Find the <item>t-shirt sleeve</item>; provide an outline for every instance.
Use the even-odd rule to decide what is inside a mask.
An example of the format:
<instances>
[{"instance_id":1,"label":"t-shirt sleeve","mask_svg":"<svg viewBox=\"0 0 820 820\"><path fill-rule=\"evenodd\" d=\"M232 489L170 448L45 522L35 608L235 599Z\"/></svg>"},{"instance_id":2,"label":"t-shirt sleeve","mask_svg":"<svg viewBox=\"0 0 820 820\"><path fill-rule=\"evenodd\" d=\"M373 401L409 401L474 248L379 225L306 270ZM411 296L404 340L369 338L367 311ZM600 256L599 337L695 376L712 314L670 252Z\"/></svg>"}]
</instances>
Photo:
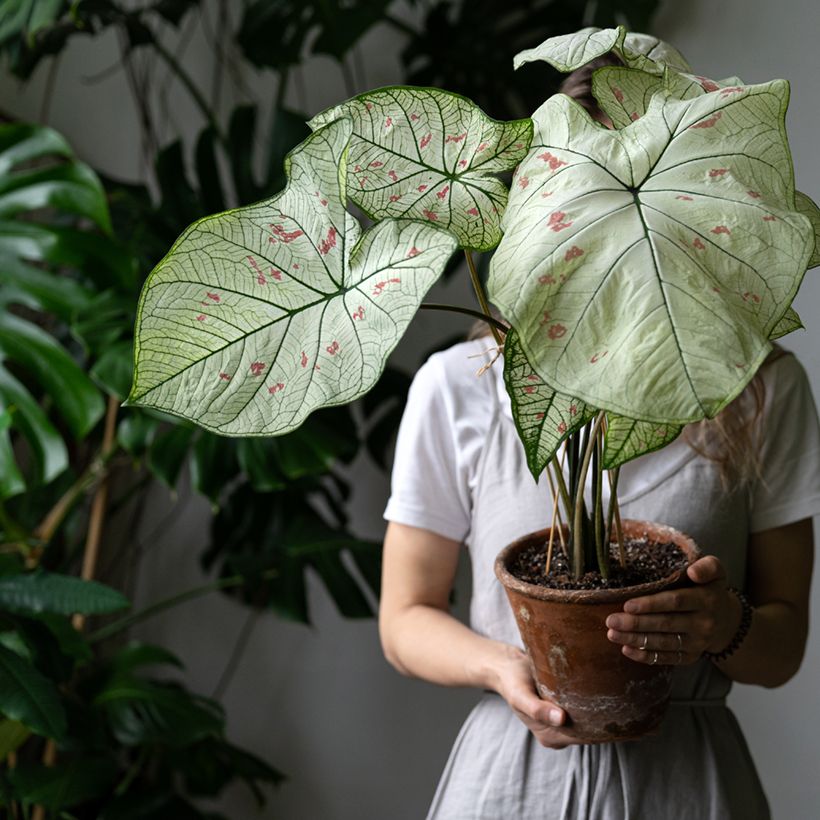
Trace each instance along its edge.
<instances>
[{"instance_id":1,"label":"t-shirt sleeve","mask_svg":"<svg viewBox=\"0 0 820 820\"><path fill-rule=\"evenodd\" d=\"M432 357L417 373L410 388L408 399L398 434L391 484L391 494L384 516L387 520L426 529L457 541L463 541L469 530L471 514L469 482L463 452L459 452L452 386L448 384L441 354Z\"/></svg>"},{"instance_id":2,"label":"t-shirt sleeve","mask_svg":"<svg viewBox=\"0 0 820 820\"><path fill-rule=\"evenodd\" d=\"M788 524L820 514L820 426L808 379L802 367L793 355L785 355L772 365L772 377L767 387L767 406L761 454L761 477L756 481L752 496L750 532L759 532Z\"/></svg>"}]
</instances>

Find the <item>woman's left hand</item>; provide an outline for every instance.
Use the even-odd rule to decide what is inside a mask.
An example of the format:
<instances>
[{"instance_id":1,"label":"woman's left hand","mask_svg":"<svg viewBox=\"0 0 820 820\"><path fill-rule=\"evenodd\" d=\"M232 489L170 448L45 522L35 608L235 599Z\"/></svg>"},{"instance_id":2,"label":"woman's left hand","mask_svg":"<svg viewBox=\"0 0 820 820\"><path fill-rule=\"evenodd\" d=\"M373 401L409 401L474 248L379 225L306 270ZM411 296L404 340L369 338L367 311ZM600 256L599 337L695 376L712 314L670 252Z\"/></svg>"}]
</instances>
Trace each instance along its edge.
<instances>
[{"instance_id":1,"label":"woman's left hand","mask_svg":"<svg viewBox=\"0 0 820 820\"><path fill-rule=\"evenodd\" d=\"M695 586L675 589L628 600L624 605L624 612L610 614L606 621L608 640L621 645L623 654L632 660L651 665L684 665L698 662L704 651L719 652L729 644L740 623L741 607L738 598L728 591L726 572L720 560L714 556L704 556L690 565L686 573Z\"/></svg>"}]
</instances>

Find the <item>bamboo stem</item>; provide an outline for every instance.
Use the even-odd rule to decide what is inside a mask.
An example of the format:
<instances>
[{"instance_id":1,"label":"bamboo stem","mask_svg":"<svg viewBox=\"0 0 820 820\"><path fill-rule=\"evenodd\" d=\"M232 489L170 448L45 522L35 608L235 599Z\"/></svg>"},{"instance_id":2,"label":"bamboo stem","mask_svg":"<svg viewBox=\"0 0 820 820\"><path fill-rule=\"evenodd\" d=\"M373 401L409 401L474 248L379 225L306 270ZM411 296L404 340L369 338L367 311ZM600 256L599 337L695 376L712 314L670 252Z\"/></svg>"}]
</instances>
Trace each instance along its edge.
<instances>
[{"instance_id":1,"label":"bamboo stem","mask_svg":"<svg viewBox=\"0 0 820 820\"><path fill-rule=\"evenodd\" d=\"M85 544L81 574L82 580L92 580L95 576L99 555L108 497L109 475L105 474L98 485L93 498ZM102 446L102 452L107 453L113 449L116 430L116 422L119 403L115 397L111 396L108 400ZM85 624L85 618L83 614L78 613L73 616L72 623L75 629L81 631Z\"/></svg>"},{"instance_id":2,"label":"bamboo stem","mask_svg":"<svg viewBox=\"0 0 820 820\"><path fill-rule=\"evenodd\" d=\"M108 474L105 474L96 489L92 504L85 544L81 574L82 580L93 580L99 556L99 551L105 516L108 491ZM120 402L112 395L108 400L101 451L108 454L113 448L116 430L116 420ZM48 767L54 766L57 758L56 743L50 738L46 743L43 755L43 764ZM85 624L85 615L77 612L72 619L72 626L80 632ZM31 820L45 820L45 808L41 805L36 805L33 810Z\"/></svg>"}]
</instances>

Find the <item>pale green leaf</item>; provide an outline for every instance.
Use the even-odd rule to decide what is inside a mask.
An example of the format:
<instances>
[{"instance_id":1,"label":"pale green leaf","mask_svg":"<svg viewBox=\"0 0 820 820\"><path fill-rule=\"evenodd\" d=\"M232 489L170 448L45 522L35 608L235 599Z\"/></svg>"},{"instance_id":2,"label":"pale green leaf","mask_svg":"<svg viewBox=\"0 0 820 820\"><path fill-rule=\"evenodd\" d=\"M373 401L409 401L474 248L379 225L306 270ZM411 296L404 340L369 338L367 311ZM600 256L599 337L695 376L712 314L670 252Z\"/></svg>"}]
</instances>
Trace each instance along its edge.
<instances>
[{"instance_id":1,"label":"pale green leaf","mask_svg":"<svg viewBox=\"0 0 820 820\"><path fill-rule=\"evenodd\" d=\"M810 221L814 231L815 243L814 252L808 264L809 269L820 266L820 209L809 196L797 190L795 196L795 203L797 211L807 217Z\"/></svg>"},{"instance_id":2,"label":"pale green leaf","mask_svg":"<svg viewBox=\"0 0 820 820\"><path fill-rule=\"evenodd\" d=\"M319 114L309 124L315 129L345 115L352 118L354 130L350 144L347 168L347 195L373 219L410 218L431 222L454 233L462 247L480 250L491 250L500 240L499 220L507 201L507 187L494 175L514 168L525 156L533 136L531 119L500 122L487 117L475 104L459 95L435 88L391 87L364 94Z\"/></svg>"},{"instance_id":3,"label":"pale green leaf","mask_svg":"<svg viewBox=\"0 0 820 820\"><path fill-rule=\"evenodd\" d=\"M504 351L504 377L506 388L511 400L512 414L526 453L528 466L536 481L555 453L560 443L592 418L596 411L574 398L557 393L546 385L535 373L527 360L515 330L509 330L506 336Z\"/></svg>"},{"instance_id":4,"label":"pale green leaf","mask_svg":"<svg viewBox=\"0 0 820 820\"><path fill-rule=\"evenodd\" d=\"M635 420L609 413L607 417L607 422L602 462L605 469L614 469L641 455L660 449L670 443L679 436L683 428L676 425Z\"/></svg>"},{"instance_id":5,"label":"pale green leaf","mask_svg":"<svg viewBox=\"0 0 820 820\"><path fill-rule=\"evenodd\" d=\"M681 424L716 414L743 389L771 348L767 339L793 300L815 243L810 221L794 211L793 171L783 123L789 89L782 80L678 102L656 93L645 116L619 131L608 130L592 120L582 107L562 94L551 98L536 114L536 143L518 173L529 181L525 190L514 186L503 223L505 235L491 262L489 296L519 333L528 361L553 389L623 416Z\"/></svg>"},{"instance_id":6,"label":"pale green leaf","mask_svg":"<svg viewBox=\"0 0 820 820\"><path fill-rule=\"evenodd\" d=\"M514 59L515 69L526 63L538 60L547 62L559 71L566 72L574 71L594 59L611 52L622 60L627 67L640 69L651 74L663 74L665 66L684 71L689 70L689 65L679 51L669 44L653 36L637 33L627 33L623 25L615 28L604 29L589 27L570 34L549 38L537 47L520 52Z\"/></svg>"},{"instance_id":7,"label":"pale green leaf","mask_svg":"<svg viewBox=\"0 0 820 820\"><path fill-rule=\"evenodd\" d=\"M432 225L387 219L362 234L358 221L345 210L343 181L346 148L353 129L350 120L342 119L314 133L287 158L288 188L274 199L201 220L190 227L152 273L142 293L137 322L135 382L129 400L192 419L204 427L226 435L282 434L297 427L313 409L352 401L372 387L427 290L440 275L457 242L452 235Z\"/></svg>"},{"instance_id":8,"label":"pale green leaf","mask_svg":"<svg viewBox=\"0 0 820 820\"><path fill-rule=\"evenodd\" d=\"M789 308L781 319L769 334L769 339L773 341L782 337L796 330L805 328L799 316L793 308Z\"/></svg>"},{"instance_id":9,"label":"pale green leaf","mask_svg":"<svg viewBox=\"0 0 820 820\"><path fill-rule=\"evenodd\" d=\"M600 108L611 120L614 127L618 129L626 127L645 113L654 94L664 87L664 82L662 77L636 69L618 66L605 66L595 71L592 76L592 92Z\"/></svg>"},{"instance_id":10,"label":"pale green leaf","mask_svg":"<svg viewBox=\"0 0 820 820\"><path fill-rule=\"evenodd\" d=\"M593 27L585 28L573 33L550 38L536 47L522 51L514 57L515 70L527 63L535 61L545 61L561 72L571 72L600 56L614 50L620 50L626 33L622 25L616 28L604 29Z\"/></svg>"}]
</instances>

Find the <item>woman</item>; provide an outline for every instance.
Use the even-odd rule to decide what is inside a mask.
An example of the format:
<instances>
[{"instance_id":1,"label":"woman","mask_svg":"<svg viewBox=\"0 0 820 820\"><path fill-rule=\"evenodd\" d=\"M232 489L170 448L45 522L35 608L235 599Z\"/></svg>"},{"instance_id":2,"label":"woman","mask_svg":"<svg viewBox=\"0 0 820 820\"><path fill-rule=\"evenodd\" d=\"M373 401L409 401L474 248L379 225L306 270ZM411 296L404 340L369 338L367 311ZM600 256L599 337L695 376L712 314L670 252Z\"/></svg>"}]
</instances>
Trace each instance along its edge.
<instances>
[{"instance_id":1,"label":"woman","mask_svg":"<svg viewBox=\"0 0 820 820\"><path fill-rule=\"evenodd\" d=\"M769 817L767 802L738 725L724 702L733 681L773 687L785 683L800 667L807 635L809 588L813 557L812 515L820 513L820 429L805 374L793 356L777 351L741 397L714 422L693 426L671 446L623 466L619 487L622 516L665 522L691 535L707 555L688 568L693 587L631 600L607 620L607 637L635 662L676 665L672 702L659 735L628 744L578 745L562 729L567 714L537 695L508 602L493 574L493 560L502 547L519 536L546 526L552 505L547 487L531 480L511 416L499 362L479 379L475 357L487 349L487 339L463 343L432 357L415 378L398 441L385 544L380 631L386 657L400 672L447 686L471 686L488 692L461 728L427 820L491 820L667 818L701 820L762 820ZM448 602L462 542L468 547L474 570L469 628L448 614ZM594 111L588 80L597 63L569 76L564 89ZM749 630L744 629L744 596L755 609Z\"/></svg>"}]
</instances>

